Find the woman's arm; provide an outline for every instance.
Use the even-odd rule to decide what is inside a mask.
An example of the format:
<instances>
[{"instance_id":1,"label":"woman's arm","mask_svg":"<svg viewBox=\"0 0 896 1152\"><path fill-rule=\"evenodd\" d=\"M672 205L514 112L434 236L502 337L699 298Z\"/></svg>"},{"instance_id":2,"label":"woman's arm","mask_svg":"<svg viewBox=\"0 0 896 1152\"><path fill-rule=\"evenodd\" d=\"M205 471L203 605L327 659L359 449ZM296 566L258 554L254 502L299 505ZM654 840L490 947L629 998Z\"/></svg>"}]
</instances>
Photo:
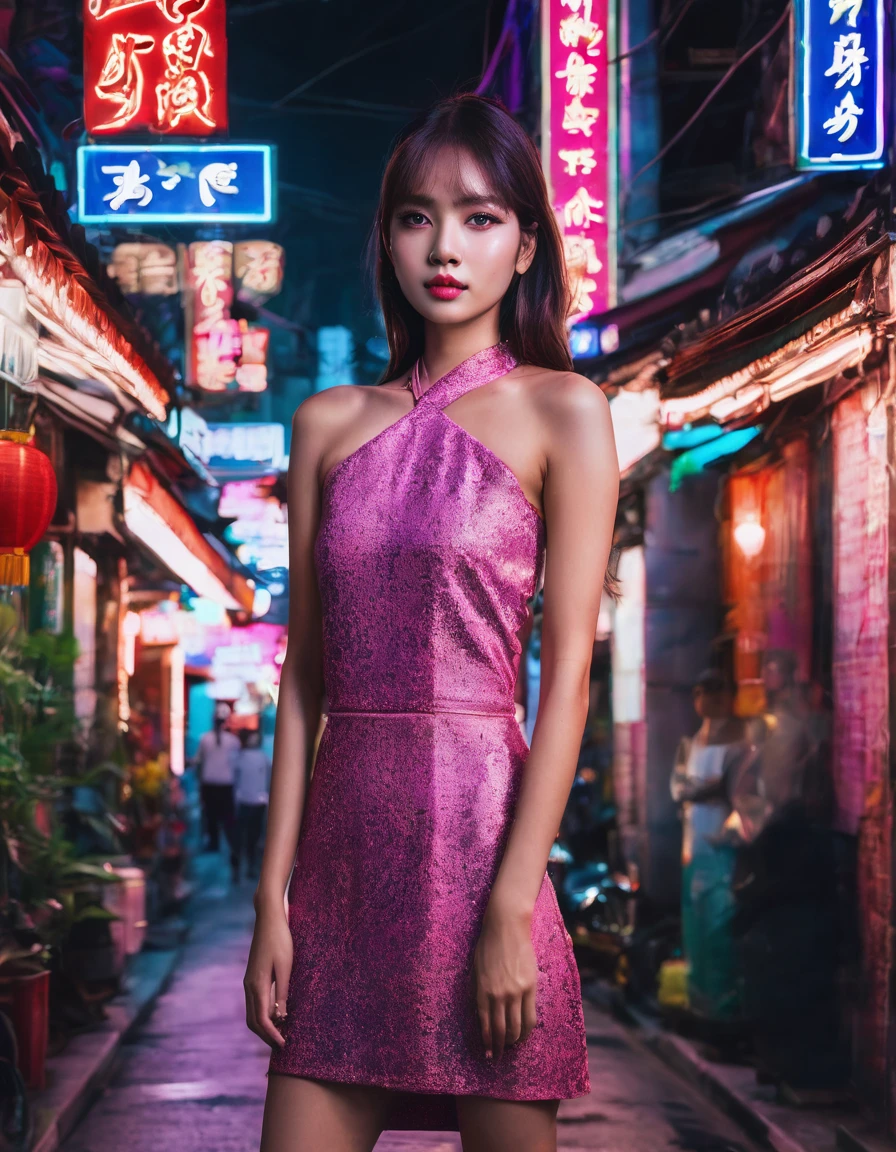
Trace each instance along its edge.
<instances>
[{"instance_id":1,"label":"woman's arm","mask_svg":"<svg viewBox=\"0 0 896 1152\"><path fill-rule=\"evenodd\" d=\"M320 720L323 687L321 610L313 554L320 513L318 463L320 456L320 434L312 397L298 408L294 416L287 486L290 576L288 642L281 673L274 737L269 824L260 875L254 899L256 910L271 906L282 909L287 885L294 863L315 737Z\"/></svg>"},{"instance_id":2,"label":"woman's arm","mask_svg":"<svg viewBox=\"0 0 896 1152\"><path fill-rule=\"evenodd\" d=\"M670 793L674 802L678 804L685 802L691 798L688 793L690 785L688 773L688 760L691 742L691 737L683 737L680 741L677 749L674 768L670 783Z\"/></svg>"},{"instance_id":3,"label":"woman's arm","mask_svg":"<svg viewBox=\"0 0 896 1152\"><path fill-rule=\"evenodd\" d=\"M589 672L604 579L613 537L619 478L614 436L607 399L593 383L580 376L571 374L551 380L542 401L546 465L543 500L548 533L544 588L539 709L509 839L490 898L477 957L478 1004L486 1048L499 1057L505 1044L526 1037L535 1023L535 961L531 943L531 918L573 780L589 703Z\"/></svg>"},{"instance_id":4,"label":"woman's arm","mask_svg":"<svg viewBox=\"0 0 896 1152\"><path fill-rule=\"evenodd\" d=\"M321 611L313 554L320 513L319 476L322 437L319 396L312 396L299 407L294 415L287 487L290 573L288 645L282 667L275 728L266 839L258 884L254 896L256 926L245 979L248 1026L270 1044L283 1044L271 1020L271 983L281 1010L285 1010L292 959L292 949L285 908L286 889L294 864L316 734L320 719L323 684Z\"/></svg>"}]
</instances>

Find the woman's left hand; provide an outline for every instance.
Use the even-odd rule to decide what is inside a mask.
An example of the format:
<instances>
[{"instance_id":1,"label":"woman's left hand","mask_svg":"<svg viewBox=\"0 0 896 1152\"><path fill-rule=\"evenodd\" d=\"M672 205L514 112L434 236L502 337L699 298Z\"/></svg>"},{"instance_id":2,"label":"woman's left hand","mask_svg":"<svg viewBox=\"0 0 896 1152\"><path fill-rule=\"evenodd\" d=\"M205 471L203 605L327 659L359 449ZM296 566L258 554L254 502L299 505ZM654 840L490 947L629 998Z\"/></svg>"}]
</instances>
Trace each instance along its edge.
<instances>
[{"instance_id":1,"label":"woman's left hand","mask_svg":"<svg viewBox=\"0 0 896 1152\"><path fill-rule=\"evenodd\" d=\"M515 915L502 912L489 906L474 956L477 1008L487 1057L500 1060L505 1047L527 1038L536 1024L536 993L538 970L531 938L531 916Z\"/></svg>"}]
</instances>

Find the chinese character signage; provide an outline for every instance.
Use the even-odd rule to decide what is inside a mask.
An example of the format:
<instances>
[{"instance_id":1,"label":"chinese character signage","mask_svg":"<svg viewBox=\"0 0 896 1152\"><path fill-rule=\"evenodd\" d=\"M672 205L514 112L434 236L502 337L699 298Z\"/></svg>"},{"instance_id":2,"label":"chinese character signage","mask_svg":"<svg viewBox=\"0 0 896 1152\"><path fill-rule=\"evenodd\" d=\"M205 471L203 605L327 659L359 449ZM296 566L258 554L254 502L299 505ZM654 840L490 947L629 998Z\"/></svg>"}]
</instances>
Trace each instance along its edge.
<instances>
[{"instance_id":1,"label":"chinese character signage","mask_svg":"<svg viewBox=\"0 0 896 1152\"><path fill-rule=\"evenodd\" d=\"M260 305L280 292L283 283L285 255L282 246L269 241L260 240L238 241L234 247L234 273L237 284L237 299L255 305Z\"/></svg>"},{"instance_id":2,"label":"chinese character signage","mask_svg":"<svg viewBox=\"0 0 896 1152\"><path fill-rule=\"evenodd\" d=\"M230 319L230 307L233 297L232 269L233 245L227 240L191 242L186 249L185 269L187 345L187 383L211 391L225 391L235 379L236 365L240 350L238 322Z\"/></svg>"},{"instance_id":3,"label":"chinese character signage","mask_svg":"<svg viewBox=\"0 0 896 1152\"><path fill-rule=\"evenodd\" d=\"M267 387L267 355L270 338L270 330L260 327L249 328L246 320L240 320L241 332L241 349L235 377L238 390L246 392L264 392Z\"/></svg>"},{"instance_id":4,"label":"chinese character signage","mask_svg":"<svg viewBox=\"0 0 896 1152\"><path fill-rule=\"evenodd\" d=\"M167 245L156 243L129 242L116 245L113 252L112 261L107 269L110 276L116 280L123 293L159 296L175 295L179 290L177 270L177 257L174 249Z\"/></svg>"},{"instance_id":5,"label":"chinese character signage","mask_svg":"<svg viewBox=\"0 0 896 1152\"><path fill-rule=\"evenodd\" d=\"M271 145L232 144L210 145L148 145L88 145L78 148L78 218L83 223L122 223L140 226L151 223L267 223L273 219L273 149Z\"/></svg>"},{"instance_id":6,"label":"chinese character signage","mask_svg":"<svg viewBox=\"0 0 896 1152\"><path fill-rule=\"evenodd\" d=\"M573 300L571 323L613 306L615 293L615 101L614 93L612 0L542 0L542 51L543 69L542 152L551 198L563 235Z\"/></svg>"},{"instance_id":7,"label":"chinese character signage","mask_svg":"<svg viewBox=\"0 0 896 1152\"><path fill-rule=\"evenodd\" d=\"M234 246L229 240L195 241L184 248L187 346L187 383L208 392L239 391L263 392L267 387L267 355L270 333L267 328L249 328L247 321L230 318L230 309L234 296L233 278Z\"/></svg>"},{"instance_id":8,"label":"chinese character signage","mask_svg":"<svg viewBox=\"0 0 896 1152\"><path fill-rule=\"evenodd\" d=\"M884 88L886 59L884 0L796 0L795 98L796 166L802 169L854 169L882 167L885 149Z\"/></svg>"},{"instance_id":9,"label":"chinese character signage","mask_svg":"<svg viewBox=\"0 0 896 1152\"><path fill-rule=\"evenodd\" d=\"M150 131L172 135L203 136L227 130L225 0L85 0L83 13L84 29L84 107L86 131L92 135Z\"/></svg>"},{"instance_id":10,"label":"chinese character signage","mask_svg":"<svg viewBox=\"0 0 896 1152\"><path fill-rule=\"evenodd\" d=\"M236 390L236 374L242 348L240 328L240 321L230 318L223 318L212 322L201 332L198 326L194 328L193 343L195 365L196 385L205 391L221 391Z\"/></svg>"}]
</instances>

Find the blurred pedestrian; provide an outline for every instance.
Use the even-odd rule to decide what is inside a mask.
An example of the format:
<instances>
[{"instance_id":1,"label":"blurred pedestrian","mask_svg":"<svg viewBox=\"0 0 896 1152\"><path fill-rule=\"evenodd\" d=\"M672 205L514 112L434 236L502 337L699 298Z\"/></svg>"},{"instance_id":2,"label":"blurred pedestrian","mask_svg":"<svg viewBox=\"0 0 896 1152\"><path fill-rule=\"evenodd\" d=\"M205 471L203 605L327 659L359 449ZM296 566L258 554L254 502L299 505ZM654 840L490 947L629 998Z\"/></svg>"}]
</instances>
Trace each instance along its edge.
<instances>
[{"instance_id":1,"label":"blurred pedestrian","mask_svg":"<svg viewBox=\"0 0 896 1152\"><path fill-rule=\"evenodd\" d=\"M223 829L229 847L232 878L238 880L238 858L236 848L234 789L237 756L240 750L240 740L226 727L231 715L230 706L221 701L215 708L213 730L205 733L200 739L196 757L200 777L201 799L208 835L205 851L218 852L220 848L220 833Z\"/></svg>"},{"instance_id":2,"label":"blurred pedestrian","mask_svg":"<svg viewBox=\"0 0 896 1152\"><path fill-rule=\"evenodd\" d=\"M682 806L682 940L689 966L688 991L691 1010L710 1022L736 1021L741 1015L741 983L733 932L735 905L731 886L735 860L735 850L725 841L723 830L731 811L727 788L748 752L743 725L733 714L733 691L721 672L710 668L699 675L693 689L694 708L702 723L695 734L680 741L671 781L671 797Z\"/></svg>"},{"instance_id":3,"label":"blurred pedestrian","mask_svg":"<svg viewBox=\"0 0 896 1152\"><path fill-rule=\"evenodd\" d=\"M261 733L259 728L243 733L242 746L237 757L235 785L235 797L237 808L237 849L238 867L245 853L248 878L257 878L257 851L268 803L272 763L270 758L261 746Z\"/></svg>"},{"instance_id":4,"label":"blurred pedestrian","mask_svg":"<svg viewBox=\"0 0 896 1152\"><path fill-rule=\"evenodd\" d=\"M763 660L763 681L769 710L753 724L758 744L758 773L748 789L745 784L736 790L734 801L740 807L755 794L757 818L743 825L746 833L733 879L738 908L736 927L743 944L745 1003L752 1025L755 1059L763 1076L802 1090L828 1090L841 1087L849 1075L849 1042L838 1013L838 965L841 952L842 921L838 900L836 845L830 828L816 820L824 806L816 803L821 788L812 779L828 769L818 756L824 734L818 723L811 728L803 694L796 680L797 660L788 650L768 650Z\"/></svg>"}]
</instances>

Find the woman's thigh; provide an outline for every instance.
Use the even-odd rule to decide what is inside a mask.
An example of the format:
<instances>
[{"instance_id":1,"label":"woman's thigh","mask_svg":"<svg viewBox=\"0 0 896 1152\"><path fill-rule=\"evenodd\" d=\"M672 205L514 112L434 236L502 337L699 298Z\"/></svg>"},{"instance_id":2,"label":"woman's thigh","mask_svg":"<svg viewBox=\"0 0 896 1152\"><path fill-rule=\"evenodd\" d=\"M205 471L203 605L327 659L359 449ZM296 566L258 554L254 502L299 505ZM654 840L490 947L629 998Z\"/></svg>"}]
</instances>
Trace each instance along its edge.
<instances>
[{"instance_id":1,"label":"woman's thigh","mask_svg":"<svg viewBox=\"0 0 896 1152\"><path fill-rule=\"evenodd\" d=\"M360 1152L371 1152L381 1133L387 1112L388 1094L386 1090L367 1086L327 1082L283 1074L269 1073L260 1152Z\"/></svg>"},{"instance_id":2,"label":"woman's thigh","mask_svg":"<svg viewBox=\"0 0 896 1152\"><path fill-rule=\"evenodd\" d=\"M556 1152L556 1119L560 1101L538 1101L530 1102L512 1101L472 1096L458 1096L456 1100L463 1152Z\"/></svg>"}]
</instances>

